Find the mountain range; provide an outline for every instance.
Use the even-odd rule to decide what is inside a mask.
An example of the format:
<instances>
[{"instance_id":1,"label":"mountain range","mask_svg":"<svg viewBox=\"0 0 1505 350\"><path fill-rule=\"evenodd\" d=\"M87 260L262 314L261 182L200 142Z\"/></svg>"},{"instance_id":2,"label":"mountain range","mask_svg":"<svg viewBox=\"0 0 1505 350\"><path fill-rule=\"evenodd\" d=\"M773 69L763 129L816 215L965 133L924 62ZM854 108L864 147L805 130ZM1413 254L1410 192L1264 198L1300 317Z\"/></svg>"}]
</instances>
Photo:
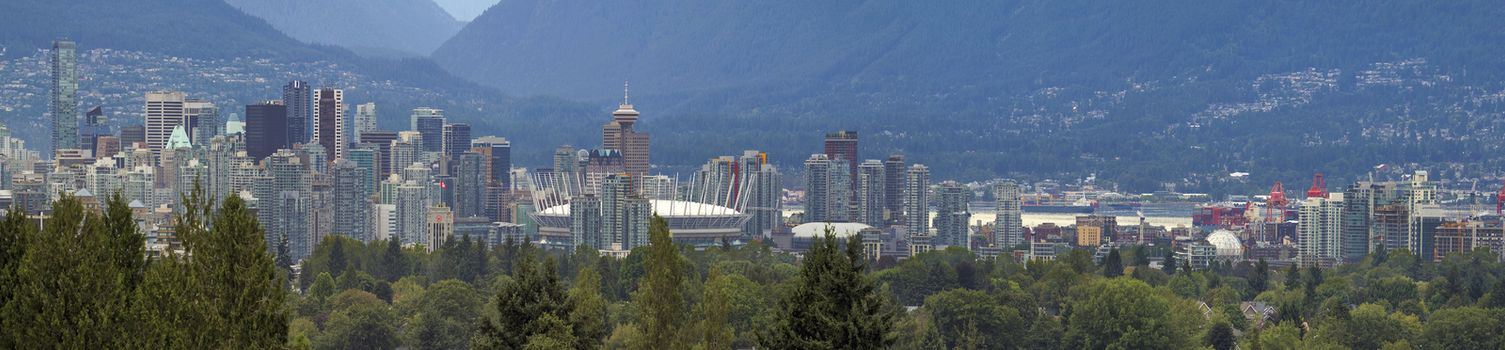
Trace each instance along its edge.
<instances>
[{"instance_id":1,"label":"mountain range","mask_svg":"<svg viewBox=\"0 0 1505 350\"><path fill-rule=\"evenodd\" d=\"M14 0L0 3L0 42L6 59L24 57L62 36L77 40L86 48L109 48L231 63L244 58L303 63L331 77L355 76L370 90L346 94L379 102L383 125L401 125L408 107L433 106L449 109L453 120L473 123L477 133L513 137L519 165L546 164L555 145L593 146L598 130L630 81L632 101L644 115L640 127L654 135L654 161L664 171L686 170L712 157L751 148L767 151L786 171L796 175L805 156L818 151L822 132L849 129L861 133L863 159L900 153L932 167L938 178L975 180L998 176L1028 179L1096 176L1137 192L1173 187L1191 192L1266 186L1273 180L1295 183L1323 170L1334 183L1366 175L1380 163L1401 165L1384 169L1428 168L1441 180L1500 175L1505 120L1505 34L1505 8L1488 1L1295 1L1216 3L1192 1L1128 2L1021 0L916 2L893 0L718 2L651 0L624 2L572 0L511 0L499 2L444 41L442 32L463 25L426 0L248 1L150 0ZM292 33L338 22L341 30L370 27L375 46L348 32L329 43ZM272 82L232 100L260 98L280 83ZM425 46L437 47L429 57L381 58L407 52L421 56ZM1250 177L1230 178L1229 172L1249 172ZM11 113L6 121L36 117Z\"/></svg>"},{"instance_id":2,"label":"mountain range","mask_svg":"<svg viewBox=\"0 0 1505 350\"><path fill-rule=\"evenodd\" d=\"M1095 173L1140 192L1178 185L1183 190L1207 190L1224 181L1299 182L1316 170L1351 180L1381 163L1411 164L1451 175L1477 171L1452 170L1501 165L1500 157L1487 154L1505 142L1489 132L1501 115L1499 103L1475 98L1498 92L1505 65L1504 8L1490 1L1435 2L1422 0L1217 2L1183 0L1146 2L1011 0L917 2L897 0L713 2L682 0L611 2L580 0L511 0L492 7L433 53L432 59L451 72L510 94L547 95L605 103L618 97L627 80L647 130L655 132L655 162L691 164L744 147L767 149L782 163L797 167L803 156L819 151L820 132L851 128L863 134L863 159L902 153L954 178L973 179L999 175L1024 177ZM1230 179L1229 172L1252 172L1250 178Z\"/></svg>"}]
</instances>

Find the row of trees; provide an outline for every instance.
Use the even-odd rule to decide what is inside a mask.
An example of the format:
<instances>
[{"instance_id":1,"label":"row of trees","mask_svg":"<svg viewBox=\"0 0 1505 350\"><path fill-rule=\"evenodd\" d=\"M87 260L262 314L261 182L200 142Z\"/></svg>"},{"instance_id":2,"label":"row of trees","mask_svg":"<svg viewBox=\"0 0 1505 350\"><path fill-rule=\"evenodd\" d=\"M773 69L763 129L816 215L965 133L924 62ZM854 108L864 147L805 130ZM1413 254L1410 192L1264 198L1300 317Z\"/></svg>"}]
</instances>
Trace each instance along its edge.
<instances>
[{"instance_id":1,"label":"row of trees","mask_svg":"<svg viewBox=\"0 0 1505 350\"><path fill-rule=\"evenodd\" d=\"M215 208L192 195L173 226L183 251L145 260L145 240L121 199L113 198L97 211L66 195L43 220L10 213L0 225L0 348L39 347L173 348L658 349L794 348L803 349L1007 349L1210 348L1217 349L1376 348L1407 349L1501 348L1505 341L1505 271L1495 252L1481 250L1428 263L1403 250L1379 252L1360 263L1329 269L1272 268L1264 262L1220 263L1201 271L1167 258L1163 267L1152 268L1148 257L1162 252L1141 247L1111 252L1099 262L1084 250L1030 263L980 258L960 248L929 252L902 261L872 264L861 246L827 235L797 258L756 243L696 249L674 245L664 221L653 220L650 244L622 258L602 256L584 246L566 254L511 242L490 248L461 238L430 249L378 241L363 243L340 236L328 237L299 266L302 277L286 283L291 268L268 255L258 224L240 199L232 197ZM1270 316L1247 317L1245 301L1276 309Z\"/></svg>"},{"instance_id":2,"label":"row of trees","mask_svg":"<svg viewBox=\"0 0 1505 350\"><path fill-rule=\"evenodd\" d=\"M78 199L65 195L53 203L50 215L40 220L26 217L20 210L11 210L0 227L0 306L0 348L272 348L284 345L287 335L288 313L284 310L286 293L255 219L241 199L232 196L218 207L210 207L197 195L184 198L190 210L176 219L174 233L181 241L184 254L169 252L157 259L146 260L146 241L122 196L111 197L100 211L87 208Z\"/></svg>"}]
</instances>

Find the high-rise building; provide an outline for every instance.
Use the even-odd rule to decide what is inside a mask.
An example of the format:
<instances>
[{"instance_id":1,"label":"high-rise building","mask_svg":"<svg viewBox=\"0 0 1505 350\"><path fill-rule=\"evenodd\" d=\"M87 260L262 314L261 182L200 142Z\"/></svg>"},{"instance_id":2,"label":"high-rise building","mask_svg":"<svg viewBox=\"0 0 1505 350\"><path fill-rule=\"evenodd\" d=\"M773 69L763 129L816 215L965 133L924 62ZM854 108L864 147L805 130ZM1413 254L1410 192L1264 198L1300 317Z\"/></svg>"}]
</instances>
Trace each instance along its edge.
<instances>
[{"instance_id":1,"label":"high-rise building","mask_svg":"<svg viewBox=\"0 0 1505 350\"><path fill-rule=\"evenodd\" d=\"M1022 211L1022 191L1016 183L1009 181L1003 181L994 185L995 207L995 219L993 227L995 238L994 245L1006 250L1011 249L1026 242L1023 232Z\"/></svg>"},{"instance_id":2,"label":"high-rise building","mask_svg":"<svg viewBox=\"0 0 1505 350\"><path fill-rule=\"evenodd\" d=\"M838 160L834 161L823 154L813 154L805 162L806 169L805 180L806 189L805 222L848 222L850 191L850 186L846 183L848 171L845 167L846 163Z\"/></svg>"},{"instance_id":3,"label":"high-rise building","mask_svg":"<svg viewBox=\"0 0 1505 350\"><path fill-rule=\"evenodd\" d=\"M292 145L288 140L289 128L287 107L278 99L245 106L247 151L250 157L258 160L263 159L281 149L290 149Z\"/></svg>"},{"instance_id":4,"label":"high-rise building","mask_svg":"<svg viewBox=\"0 0 1505 350\"><path fill-rule=\"evenodd\" d=\"M50 59L50 63L52 83L50 97L50 109L52 120L52 149L75 149L80 148L78 130L79 119L78 114L76 46L74 42L66 40L54 41Z\"/></svg>"},{"instance_id":5,"label":"high-rise building","mask_svg":"<svg viewBox=\"0 0 1505 350\"><path fill-rule=\"evenodd\" d=\"M355 143L360 143L369 142L362 138L365 133L377 130L377 120L376 107L375 103L367 103L356 105L354 124L351 136Z\"/></svg>"},{"instance_id":6,"label":"high-rise building","mask_svg":"<svg viewBox=\"0 0 1505 350\"><path fill-rule=\"evenodd\" d=\"M848 182L852 187L852 192L856 190L858 166L858 136L857 132L844 130L826 134L824 144L824 153L833 160L841 160L846 162L849 172L849 178Z\"/></svg>"},{"instance_id":7,"label":"high-rise building","mask_svg":"<svg viewBox=\"0 0 1505 350\"><path fill-rule=\"evenodd\" d=\"M470 150L472 141L471 134L471 129L468 123L452 123L450 124L445 124L443 128L443 138L442 151L447 160L451 161L457 160L460 155Z\"/></svg>"},{"instance_id":8,"label":"high-rise building","mask_svg":"<svg viewBox=\"0 0 1505 350\"><path fill-rule=\"evenodd\" d=\"M968 198L970 194L967 188L954 181L944 181L938 187L937 215L935 219L936 234L933 243L938 246L950 246L966 248L970 248L969 241L969 235L970 231L968 223L971 215L968 206Z\"/></svg>"},{"instance_id":9,"label":"high-rise building","mask_svg":"<svg viewBox=\"0 0 1505 350\"><path fill-rule=\"evenodd\" d=\"M648 134L635 131L634 126L639 117L639 113L629 104L624 95L624 102L619 105L619 109L613 112L613 119L603 126L603 137L602 148L621 151L625 160L625 169L627 173L639 176L647 175L650 165L650 139Z\"/></svg>"},{"instance_id":10,"label":"high-rise building","mask_svg":"<svg viewBox=\"0 0 1505 350\"><path fill-rule=\"evenodd\" d=\"M395 188L395 202L388 204L394 204L396 208L397 224L398 229L395 237L405 244L429 244L425 231L425 215L430 202L429 189L418 182L413 180L406 180Z\"/></svg>"},{"instance_id":11,"label":"high-rise building","mask_svg":"<svg viewBox=\"0 0 1505 350\"><path fill-rule=\"evenodd\" d=\"M442 152L444 140L443 134L446 121L442 110L440 109L422 107L413 109L411 118L413 130L417 131L422 135L421 146L422 152Z\"/></svg>"},{"instance_id":12,"label":"high-rise building","mask_svg":"<svg viewBox=\"0 0 1505 350\"><path fill-rule=\"evenodd\" d=\"M454 171L455 183L454 194L455 204L454 209L456 216L464 218L485 216L483 209L483 197L486 193L486 186L489 175L484 166L486 160L479 152L465 152L458 157L458 161Z\"/></svg>"},{"instance_id":13,"label":"high-rise building","mask_svg":"<svg viewBox=\"0 0 1505 350\"><path fill-rule=\"evenodd\" d=\"M258 215L268 237L268 242L279 242L284 239L288 242L291 258L301 259L309 255L317 243L313 234L312 193L312 182L309 167L299 155L291 150L280 150L265 160L266 175L257 183Z\"/></svg>"},{"instance_id":14,"label":"high-rise building","mask_svg":"<svg viewBox=\"0 0 1505 350\"><path fill-rule=\"evenodd\" d=\"M453 213L447 206L439 205L428 209L427 215L424 216L428 220L426 223L426 241L430 242L427 249L431 252L437 247L448 241L453 236L453 232L455 220Z\"/></svg>"},{"instance_id":15,"label":"high-rise building","mask_svg":"<svg viewBox=\"0 0 1505 350\"><path fill-rule=\"evenodd\" d=\"M194 144L206 144L215 136L223 134L225 125L221 118L218 107L212 103L207 101L190 99L184 103L185 125L191 140Z\"/></svg>"},{"instance_id":16,"label":"high-rise building","mask_svg":"<svg viewBox=\"0 0 1505 350\"><path fill-rule=\"evenodd\" d=\"M484 136L471 141L470 147L483 155L486 161L485 167L487 174L487 184L494 184L506 189L512 189L511 170L512 165L511 152L511 144L507 139L495 136Z\"/></svg>"},{"instance_id":17,"label":"high-rise building","mask_svg":"<svg viewBox=\"0 0 1505 350\"><path fill-rule=\"evenodd\" d=\"M101 106L96 106L87 111L78 132L79 134L79 148L85 150L94 151L95 157L107 157L115 153L103 154L97 152L98 146L98 139L102 137L108 137L112 135Z\"/></svg>"},{"instance_id":18,"label":"high-rise building","mask_svg":"<svg viewBox=\"0 0 1505 350\"><path fill-rule=\"evenodd\" d=\"M929 236L929 214L928 210L929 200L928 192L930 176L928 167L918 164L913 164L907 171L904 196L905 216L908 237Z\"/></svg>"},{"instance_id":19,"label":"high-rise building","mask_svg":"<svg viewBox=\"0 0 1505 350\"><path fill-rule=\"evenodd\" d=\"M857 221L875 227L884 227L887 219L885 213L887 203L885 183L887 179L883 162L878 160L869 160L864 162L859 166L858 179L858 214Z\"/></svg>"},{"instance_id":20,"label":"high-rise building","mask_svg":"<svg viewBox=\"0 0 1505 350\"><path fill-rule=\"evenodd\" d=\"M333 216L333 233L347 235L352 238L365 242L373 240L368 231L370 220L370 198L372 194L372 168L358 164L354 161L347 159L338 159L332 164L333 198L333 204L338 210L338 214Z\"/></svg>"},{"instance_id":21,"label":"high-rise building","mask_svg":"<svg viewBox=\"0 0 1505 350\"><path fill-rule=\"evenodd\" d=\"M585 194L571 199L569 204L571 223L570 231L573 241L570 246L589 245L598 249L603 246L603 242L609 244L610 238L603 235L602 199L592 194Z\"/></svg>"},{"instance_id":22,"label":"high-rise building","mask_svg":"<svg viewBox=\"0 0 1505 350\"><path fill-rule=\"evenodd\" d=\"M1314 266L1327 267L1336 264L1341 257L1340 240L1342 233L1342 228L1344 204L1344 197L1342 193L1334 193L1325 197L1317 196L1308 198L1302 202L1299 211L1298 234L1298 263L1304 266Z\"/></svg>"},{"instance_id":23,"label":"high-rise building","mask_svg":"<svg viewBox=\"0 0 1505 350\"><path fill-rule=\"evenodd\" d=\"M884 163L884 173L886 178L884 182L885 202L885 210L889 221L888 224L903 224L902 220L904 209L903 202L904 190L904 186L907 174L904 156L895 154L889 157Z\"/></svg>"},{"instance_id":24,"label":"high-rise building","mask_svg":"<svg viewBox=\"0 0 1505 350\"><path fill-rule=\"evenodd\" d=\"M378 175L378 179L383 179L392 173L390 167L392 163L391 152L393 141L398 140L398 132L375 130L377 131L368 131L363 134L361 143L374 146L377 153Z\"/></svg>"},{"instance_id":25,"label":"high-rise building","mask_svg":"<svg viewBox=\"0 0 1505 350\"><path fill-rule=\"evenodd\" d=\"M296 144L307 143L311 140L312 132L310 127L313 121L313 89L308 83L294 80L283 86L283 102L286 107L287 118L286 139L287 144Z\"/></svg>"},{"instance_id":26,"label":"high-rise building","mask_svg":"<svg viewBox=\"0 0 1505 350\"><path fill-rule=\"evenodd\" d=\"M742 190L741 185L742 179L738 170L739 163L736 158L729 156L721 156L710 160L697 171L688 199L694 202L711 204L731 208L736 208L735 199L738 190Z\"/></svg>"},{"instance_id":27,"label":"high-rise building","mask_svg":"<svg viewBox=\"0 0 1505 350\"><path fill-rule=\"evenodd\" d=\"M330 161L342 158L346 147L346 141L344 133L345 106L343 101L343 89L322 88L315 91L313 96L314 104L315 126L313 130L313 143L318 144L324 148L325 159Z\"/></svg>"},{"instance_id":28,"label":"high-rise building","mask_svg":"<svg viewBox=\"0 0 1505 350\"><path fill-rule=\"evenodd\" d=\"M166 146L174 128L182 126L187 118L185 107L187 100L186 94L182 92L148 92L145 96L145 140L153 154L160 156Z\"/></svg>"},{"instance_id":29,"label":"high-rise building","mask_svg":"<svg viewBox=\"0 0 1505 350\"><path fill-rule=\"evenodd\" d=\"M775 166L768 162L766 153L754 151L746 151L740 160L743 169L752 170L743 175L750 182L747 186L747 194L742 196L745 203L741 209L752 216L744 227L744 235L751 237L765 237L769 235L778 227L782 226L782 189L781 175Z\"/></svg>"},{"instance_id":30,"label":"high-rise building","mask_svg":"<svg viewBox=\"0 0 1505 350\"><path fill-rule=\"evenodd\" d=\"M145 125L129 125L121 127L120 138L122 149L133 149L139 145L149 145L146 140L146 129Z\"/></svg>"}]
</instances>

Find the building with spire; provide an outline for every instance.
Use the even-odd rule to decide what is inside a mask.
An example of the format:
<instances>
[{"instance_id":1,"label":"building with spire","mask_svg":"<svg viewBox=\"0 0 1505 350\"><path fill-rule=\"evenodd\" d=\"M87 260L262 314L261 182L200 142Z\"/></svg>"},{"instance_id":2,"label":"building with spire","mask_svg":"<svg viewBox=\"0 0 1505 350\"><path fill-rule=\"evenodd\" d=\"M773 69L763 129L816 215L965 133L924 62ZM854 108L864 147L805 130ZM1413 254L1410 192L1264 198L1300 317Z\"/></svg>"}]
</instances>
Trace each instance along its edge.
<instances>
[{"instance_id":1,"label":"building with spire","mask_svg":"<svg viewBox=\"0 0 1505 350\"><path fill-rule=\"evenodd\" d=\"M620 151L624 158L626 172L635 176L647 175L650 165L650 139L648 134L636 131L634 127L639 117L639 112L635 110L633 105L628 102L628 96L624 85L624 98L618 109L613 112L613 119L603 126L603 137L602 148Z\"/></svg>"}]
</instances>

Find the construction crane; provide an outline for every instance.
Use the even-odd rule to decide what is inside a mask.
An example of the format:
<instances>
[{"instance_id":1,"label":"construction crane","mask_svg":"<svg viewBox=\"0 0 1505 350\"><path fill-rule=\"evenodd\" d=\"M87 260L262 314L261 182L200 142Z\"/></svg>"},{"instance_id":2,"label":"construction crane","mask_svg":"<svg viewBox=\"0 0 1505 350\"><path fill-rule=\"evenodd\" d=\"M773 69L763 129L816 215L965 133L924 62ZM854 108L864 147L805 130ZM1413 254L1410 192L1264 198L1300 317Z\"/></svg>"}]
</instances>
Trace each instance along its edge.
<instances>
[{"instance_id":1,"label":"construction crane","mask_svg":"<svg viewBox=\"0 0 1505 350\"><path fill-rule=\"evenodd\" d=\"M1307 198L1324 198L1328 197L1328 192L1325 185L1324 175L1321 172L1314 174L1312 186L1306 193Z\"/></svg>"},{"instance_id":2,"label":"construction crane","mask_svg":"<svg viewBox=\"0 0 1505 350\"><path fill-rule=\"evenodd\" d=\"M1258 232L1262 233L1261 241L1269 242L1271 234L1268 231L1272 229L1270 224L1274 224L1274 229L1278 231L1278 224L1285 222L1285 210L1289 203L1285 196L1285 191L1281 182L1276 181L1272 187L1264 209L1263 217L1265 225L1261 225Z\"/></svg>"}]
</instances>

